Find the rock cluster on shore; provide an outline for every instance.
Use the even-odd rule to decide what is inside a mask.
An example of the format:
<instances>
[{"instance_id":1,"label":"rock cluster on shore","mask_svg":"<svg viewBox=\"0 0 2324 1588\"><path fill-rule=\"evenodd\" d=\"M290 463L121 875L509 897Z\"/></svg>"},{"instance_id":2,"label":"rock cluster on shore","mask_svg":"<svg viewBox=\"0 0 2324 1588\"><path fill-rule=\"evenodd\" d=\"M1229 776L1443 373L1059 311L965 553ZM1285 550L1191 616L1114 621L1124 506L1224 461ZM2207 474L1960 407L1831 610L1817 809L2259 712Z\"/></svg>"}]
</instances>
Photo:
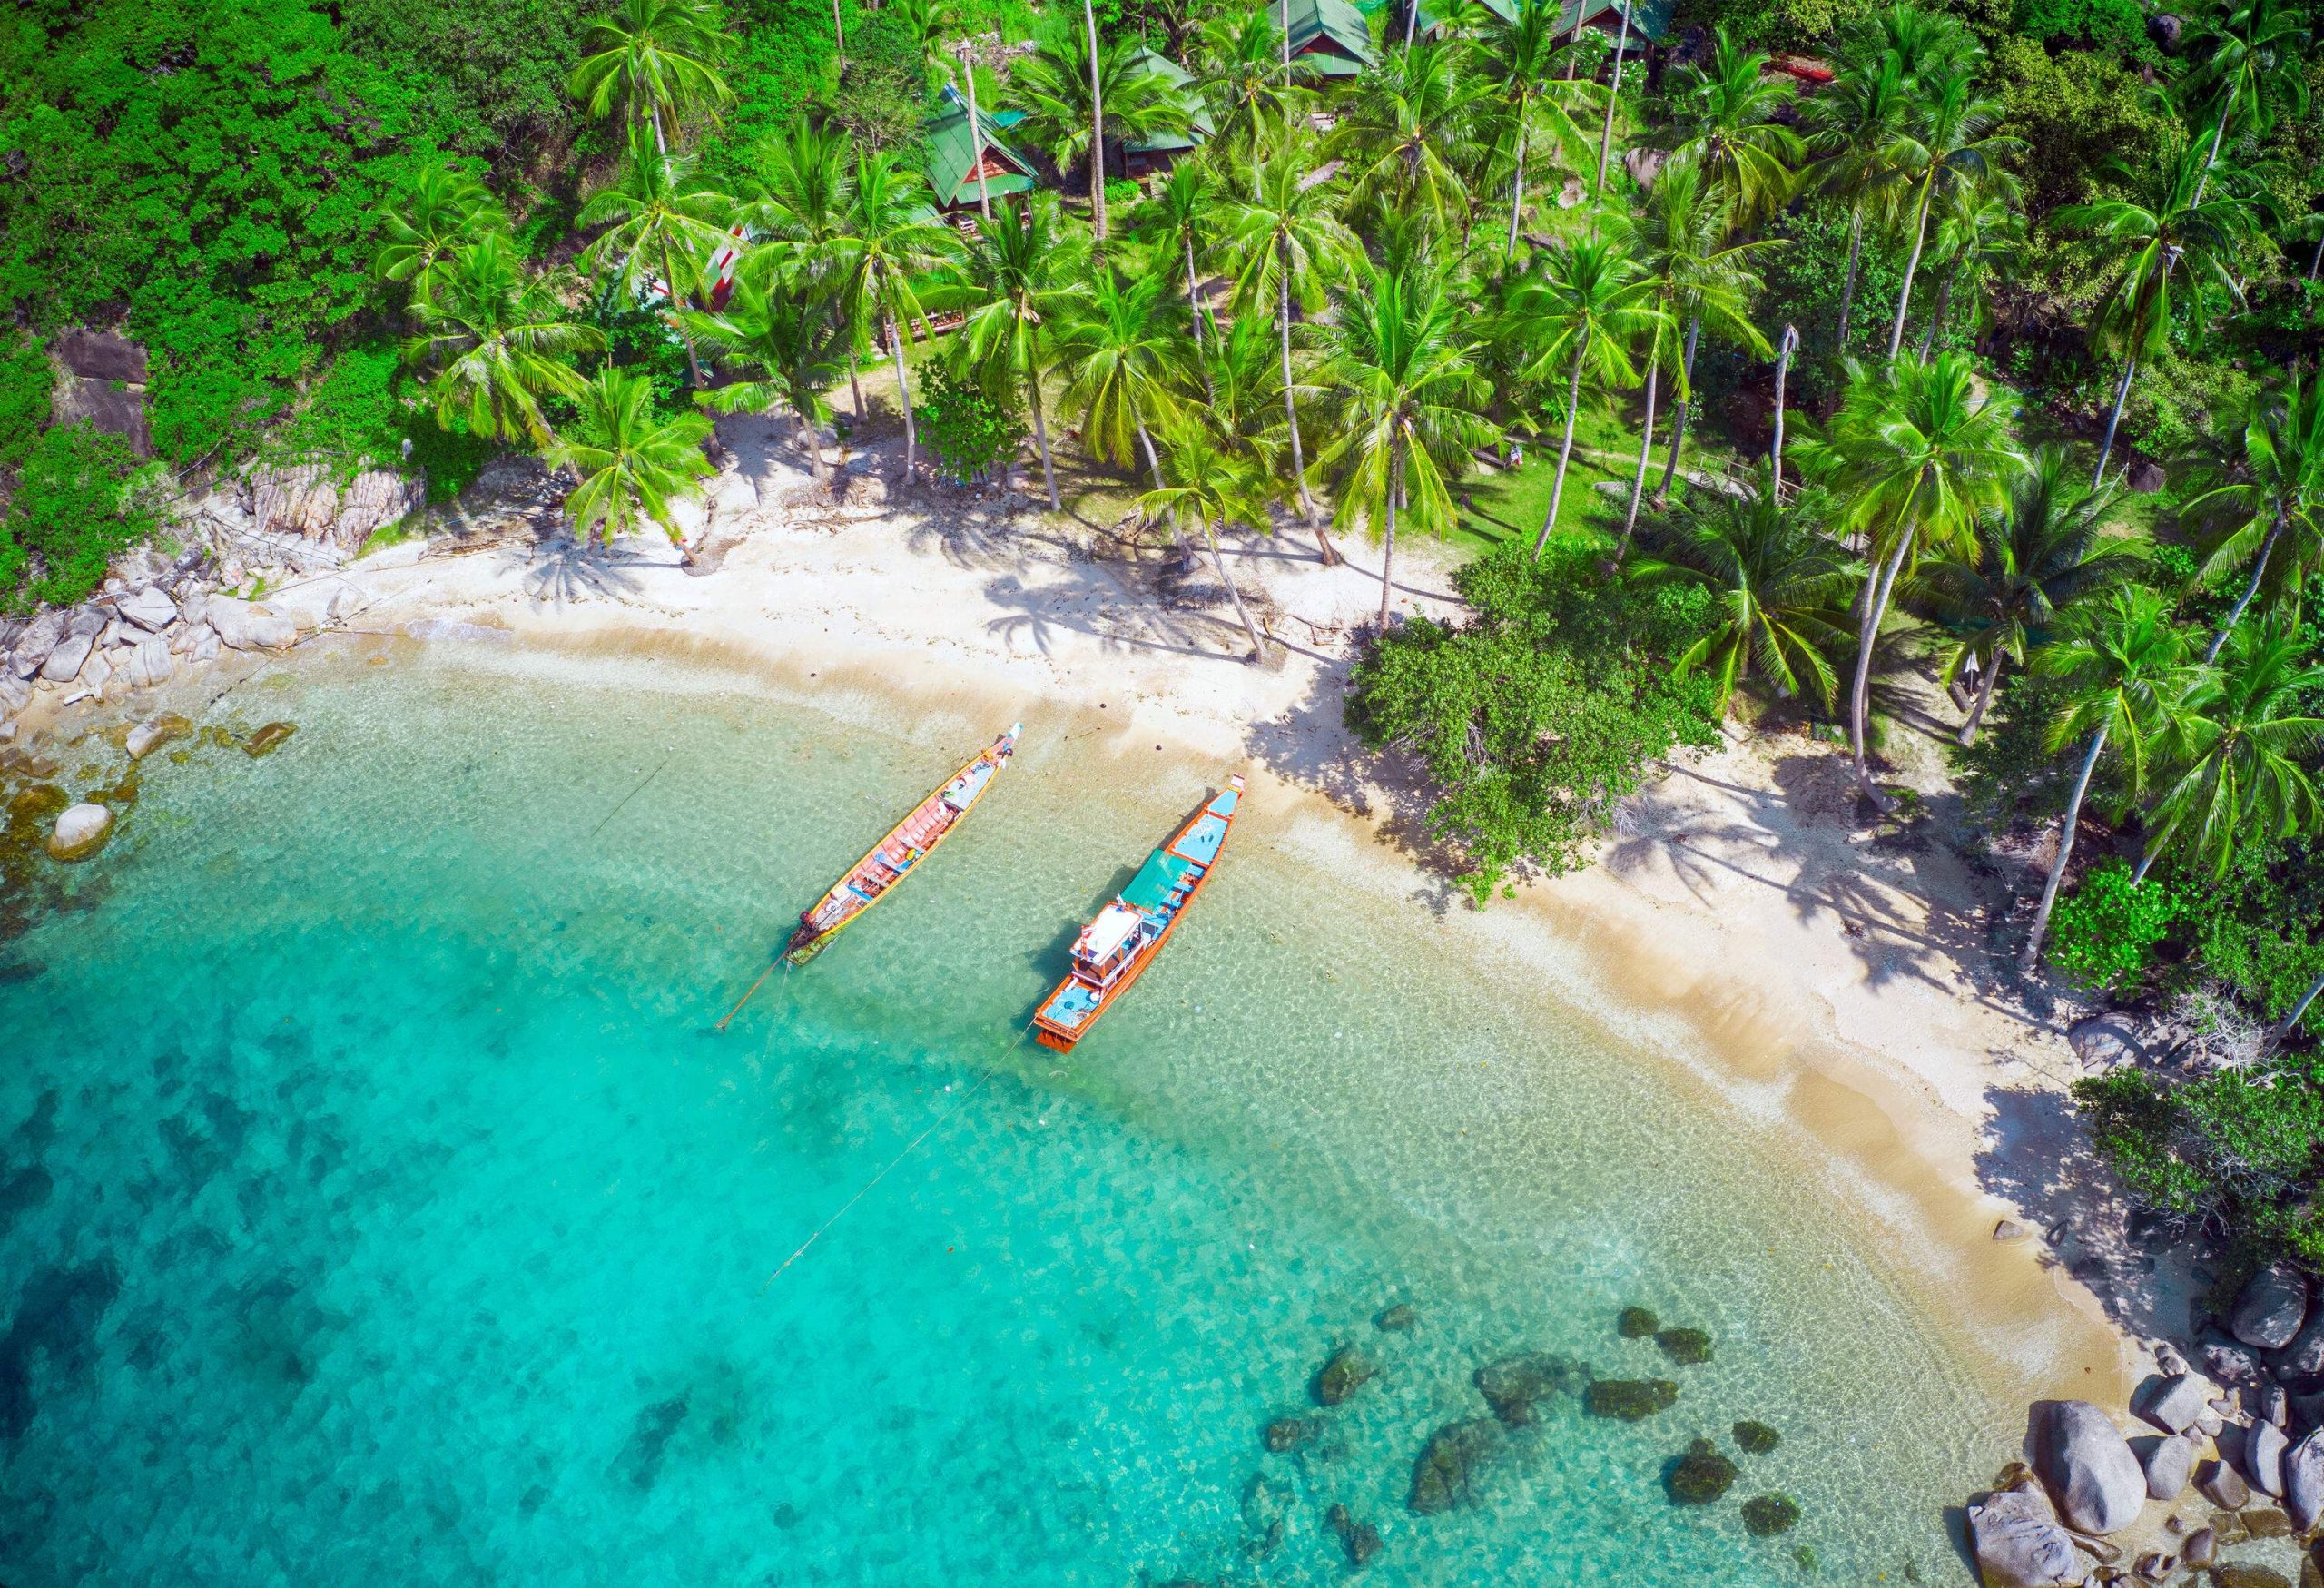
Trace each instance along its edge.
<instances>
[{"instance_id":1,"label":"rock cluster on shore","mask_svg":"<svg viewBox=\"0 0 2324 1588\"><path fill-rule=\"evenodd\" d=\"M2217 1581L2255 1583L2276 1573L2233 1559L2233 1549L2248 1540L2291 1537L2324 1552L2315 1534L2324 1517L2324 1306L2315 1306L2309 1277L2288 1262L2262 1268L2244 1286L2223 1324L2214 1319L2197 1331L2192 1363L2168 1343L2156 1347L2157 1371L2133 1396L2131 1411L2153 1431L2130 1435L2108 1410L2087 1401L2037 1402L2029 1415L2029 1466L2017 1463L1966 1509L1971 1547L1986 1588L2030 1588L2124 1581L2162 1582L2182 1567L2211 1571ZM2309 1572L2324 1581L2324 1557Z\"/></svg>"}]
</instances>

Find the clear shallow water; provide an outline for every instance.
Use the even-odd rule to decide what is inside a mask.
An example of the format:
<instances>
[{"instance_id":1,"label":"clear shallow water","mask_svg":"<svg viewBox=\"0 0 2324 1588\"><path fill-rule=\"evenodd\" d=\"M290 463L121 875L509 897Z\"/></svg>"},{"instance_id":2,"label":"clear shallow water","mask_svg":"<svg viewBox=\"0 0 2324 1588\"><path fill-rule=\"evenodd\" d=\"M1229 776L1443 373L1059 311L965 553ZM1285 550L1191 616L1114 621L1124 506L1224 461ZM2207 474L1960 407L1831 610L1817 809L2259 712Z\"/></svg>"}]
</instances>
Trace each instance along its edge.
<instances>
[{"instance_id":1,"label":"clear shallow water","mask_svg":"<svg viewBox=\"0 0 2324 1588\"><path fill-rule=\"evenodd\" d=\"M1896 1287L1830 1191L1586 1021L1545 1011L1462 929L1295 863L1257 807L1171 951L1069 1062L1007 1041L1057 972L1071 930L1225 769L1084 759L1033 719L1017 765L929 869L807 971L776 977L726 1037L705 1034L799 906L998 724L921 724L906 737L731 695L653 693L441 657L246 686L228 705L246 725L282 716L300 732L266 761L212 747L150 769L124 835L73 881L87 901L0 955L0 1547L8 1583L1332 1583L1346 1573L1324 1512L1342 1501L1384 1535L1367 1582L1669 1584L1960 1580L1941 1516L1990 1462L2003 1419ZM1478 1508L1425 1519L1404 1509L1413 1455L1435 1425L1485 1414L1469 1376L1482 1362L1523 1349L1565 1352L1606 1376L1679 1379L1679 1405L1637 1426L1589 1419L1562 1398L1489 1470ZM1747 1415L1784 1432L1719 1506L1679 1510L1662 1493L1663 1463ZM1612 1328L1632 1302L1714 1335L1714 1361L1680 1369ZM1345 1406L1315 1414L1308 1381L1334 1344L1354 1341L1382 1368ZM1769 1489L1797 1496L1807 1519L1784 1540L1748 1539L1736 1503ZM1324 1430L1298 1454L1265 1454L1263 1424L1304 1408ZM938 1128L777 1279L784 1258L931 1125ZM1370 1320L1396 1301L1416 1309L1413 1334L1381 1335Z\"/></svg>"}]
</instances>

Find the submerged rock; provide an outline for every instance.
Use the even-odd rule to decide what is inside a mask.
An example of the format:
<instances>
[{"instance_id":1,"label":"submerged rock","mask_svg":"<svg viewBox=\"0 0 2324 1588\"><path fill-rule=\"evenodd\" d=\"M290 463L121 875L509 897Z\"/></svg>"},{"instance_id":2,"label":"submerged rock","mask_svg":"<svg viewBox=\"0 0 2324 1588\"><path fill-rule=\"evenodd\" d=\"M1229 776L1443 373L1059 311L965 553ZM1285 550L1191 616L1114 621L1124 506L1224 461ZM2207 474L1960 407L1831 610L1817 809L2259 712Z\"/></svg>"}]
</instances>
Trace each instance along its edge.
<instances>
[{"instance_id":1,"label":"submerged rock","mask_svg":"<svg viewBox=\"0 0 2324 1588\"><path fill-rule=\"evenodd\" d=\"M1407 1505L1416 1514L1437 1514L1475 1502L1481 1467L1503 1449L1507 1439L1499 1422L1487 1418L1452 1422L1435 1430L1415 1462Z\"/></svg>"},{"instance_id":2,"label":"submerged rock","mask_svg":"<svg viewBox=\"0 0 2324 1588\"><path fill-rule=\"evenodd\" d=\"M1313 1384L1312 1392L1317 1405L1326 1407L1335 1406L1343 1403L1376 1375L1377 1366L1353 1345L1336 1349L1319 1370Z\"/></svg>"},{"instance_id":3,"label":"submerged rock","mask_svg":"<svg viewBox=\"0 0 2324 1588\"><path fill-rule=\"evenodd\" d=\"M113 824L113 812L103 804L83 804L70 806L58 816L46 845L49 855L61 862L72 863L90 857L104 845Z\"/></svg>"},{"instance_id":4,"label":"submerged rock","mask_svg":"<svg viewBox=\"0 0 2324 1588\"><path fill-rule=\"evenodd\" d=\"M1244 1545L1246 1553L1253 1559L1262 1559L1273 1553L1283 1543L1288 1503L1288 1494L1263 1472L1255 1474L1246 1487L1239 1511L1246 1528Z\"/></svg>"},{"instance_id":5,"label":"submerged rock","mask_svg":"<svg viewBox=\"0 0 2324 1588\"><path fill-rule=\"evenodd\" d=\"M1663 1480L1666 1492L1672 1504L1708 1504L1721 1499L1740 1474L1738 1466L1706 1439L1697 1438L1685 1453L1666 1465Z\"/></svg>"},{"instance_id":6,"label":"submerged rock","mask_svg":"<svg viewBox=\"0 0 2324 1588\"><path fill-rule=\"evenodd\" d=\"M192 725L185 717L174 713L163 713L137 725L130 730L125 742L126 752L133 758L142 758L162 745L192 731Z\"/></svg>"},{"instance_id":7,"label":"submerged rock","mask_svg":"<svg viewBox=\"0 0 2324 1588\"><path fill-rule=\"evenodd\" d=\"M2147 1476L2117 1426L2106 1411L2084 1400L2050 1402L2036 1407L2034 1416L2034 1467L2051 1492L2065 1522L2079 1532L2101 1535L2119 1531L2136 1521L2147 1498Z\"/></svg>"},{"instance_id":8,"label":"submerged rock","mask_svg":"<svg viewBox=\"0 0 2324 1588\"><path fill-rule=\"evenodd\" d=\"M2181 1553L2182 1560L2188 1566L2200 1568L2210 1565L2216 1556L2217 1534L2212 1528L2207 1526L2199 1529L2187 1536Z\"/></svg>"},{"instance_id":9,"label":"submerged rock","mask_svg":"<svg viewBox=\"0 0 2324 1588\"><path fill-rule=\"evenodd\" d=\"M1763 1455L1771 1452L1780 1444L1780 1435L1777 1430L1764 1423L1745 1419L1734 1423L1732 1431L1737 1445L1748 1455Z\"/></svg>"},{"instance_id":10,"label":"submerged rock","mask_svg":"<svg viewBox=\"0 0 2324 1588\"><path fill-rule=\"evenodd\" d=\"M2271 1507L2264 1507L2246 1511L2241 1517L2248 1536L2253 1540L2285 1538L2292 1536L2293 1529L2290 1519L2283 1511Z\"/></svg>"},{"instance_id":11,"label":"submerged rock","mask_svg":"<svg viewBox=\"0 0 2324 1588\"><path fill-rule=\"evenodd\" d=\"M1740 1513L1747 1531L1753 1537L1774 1536L1788 1531L1798 1523L1801 1514L1798 1505L1789 1496L1778 1493L1756 1496L1743 1503Z\"/></svg>"},{"instance_id":12,"label":"submerged rock","mask_svg":"<svg viewBox=\"0 0 2324 1588\"><path fill-rule=\"evenodd\" d=\"M1645 1338L1653 1336L1659 1327L1659 1321L1656 1314L1647 1308L1632 1307L1622 1309L1617 1319L1617 1330L1620 1337L1627 1339Z\"/></svg>"},{"instance_id":13,"label":"submerged rock","mask_svg":"<svg viewBox=\"0 0 2324 1588\"><path fill-rule=\"evenodd\" d=\"M265 724L252 733L243 745L244 752L253 759L261 758L271 754L296 732L296 725L289 722L278 721Z\"/></svg>"},{"instance_id":14,"label":"submerged rock","mask_svg":"<svg viewBox=\"0 0 2324 1588\"><path fill-rule=\"evenodd\" d=\"M1492 1363L1477 1370L1472 1380L1499 1421L1510 1426L1523 1426L1534 1422L1534 1405L1556 1393L1581 1395L1588 1385L1588 1370L1571 1359L1552 1353L1525 1353Z\"/></svg>"},{"instance_id":15,"label":"submerged rock","mask_svg":"<svg viewBox=\"0 0 2324 1588\"><path fill-rule=\"evenodd\" d=\"M1311 1442L1320 1431L1319 1424L1314 1419L1293 1416L1275 1418L1265 1425L1263 1435L1265 1446L1271 1453L1285 1453Z\"/></svg>"},{"instance_id":16,"label":"submerged rock","mask_svg":"<svg viewBox=\"0 0 2324 1588\"><path fill-rule=\"evenodd\" d=\"M1338 1538L1352 1570L1362 1571L1380 1551L1384 1543L1377 1529L1369 1524L1357 1521L1345 1503L1335 1503L1326 1514L1326 1523Z\"/></svg>"},{"instance_id":17,"label":"submerged rock","mask_svg":"<svg viewBox=\"0 0 2324 1588\"><path fill-rule=\"evenodd\" d=\"M2294 1588L2290 1579L2270 1568L2247 1563L2222 1563L2212 1567L2212 1588Z\"/></svg>"},{"instance_id":18,"label":"submerged rock","mask_svg":"<svg viewBox=\"0 0 2324 1588\"><path fill-rule=\"evenodd\" d=\"M1679 1395L1679 1385L1669 1380L1620 1380L1600 1379L1590 1384L1584 1403L1589 1415L1634 1423L1666 1410L1675 1404Z\"/></svg>"},{"instance_id":19,"label":"submerged rock","mask_svg":"<svg viewBox=\"0 0 2324 1588\"><path fill-rule=\"evenodd\" d=\"M1654 1337L1666 1357L1679 1366L1696 1366L1709 1362L1712 1356L1712 1341L1707 1331L1691 1327L1674 1327L1658 1331Z\"/></svg>"},{"instance_id":20,"label":"submerged rock","mask_svg":"<svg viewBox=\"0 0 2324 1588\"><path fill-rule=\"evenodd\" d=\"M1374 1317L1375 1328L1386 1333L1400 1333L1410 1332L1416 1327L1417 1317L1414 1308L1407 1304L1395 1304L1384 1309Z\"/></svg>"}]
</instances>

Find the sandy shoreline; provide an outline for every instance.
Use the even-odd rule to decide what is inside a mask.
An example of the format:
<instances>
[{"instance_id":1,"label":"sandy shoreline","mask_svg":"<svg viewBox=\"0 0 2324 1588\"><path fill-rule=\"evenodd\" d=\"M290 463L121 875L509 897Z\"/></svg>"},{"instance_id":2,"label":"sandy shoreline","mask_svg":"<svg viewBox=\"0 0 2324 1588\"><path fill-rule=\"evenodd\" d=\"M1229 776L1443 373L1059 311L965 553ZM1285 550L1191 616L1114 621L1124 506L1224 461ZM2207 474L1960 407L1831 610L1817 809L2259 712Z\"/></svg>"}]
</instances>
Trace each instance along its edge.
<instances>
[{"instance_id":1,"label":"sandy shoreline","mask_svg":"<svg viewBox=\"0 0 2324 1588\"><path fill-rule=\"evenodd\" d=\"M1352 563L1325 571L1304 535L1228 547L1228 567L1277 645L1261 667L1242 661L1247 644L1214 576L1166 587L1160 554L1129 555L1108 531L955 502L848 514L791 508L804 484L773 429L722 426L737 460L718 480L707 531L716 570L690 575L669 545L631 540L597 552L525 538L448 556L410 542L268 598L272 610L356 635L510 638L566 656L661 658L867 722L957 715L977 739L1004 713L1112 755L1176 754L1246 768L1278 841L1476 931L1538 972L1552 994L1659 1050L1726 1105L1799 1142L1802 1165L1883 1226L1887 1248L2000 1397L2069 1393L2120 1405L2141 1366L2137 1334L2185 1327L2184 1317L2150 1317L2126 1295L2171 1294L2170 1284L2111 1284L2128 1263L2101 1180L2076 1173L2059 1085L2080 1070L2054 1021L2038 1024L1978 987L1982 946L1965 904L1977 892L1950 851L1868 845L1840 814L1830 750L1794 737L1734 744L1668 776L1632 804L1601 864L1471 914L1400 843L1408 804L1354 749L1339 719L1350 636L1378 607L1378 548L1351 544ZM1399 610L1453 611L1447 558L1427 545L1398 547ZM51 693L25 720L68 735L123 708L84 705L57 721ZM212 699L252 659L165 691ZM2001 1244L1991 1234L2003 1217L2026 1223L2036 1238ZM132 717L167 703L133 700Z\"/></svg>"}]
</instances>

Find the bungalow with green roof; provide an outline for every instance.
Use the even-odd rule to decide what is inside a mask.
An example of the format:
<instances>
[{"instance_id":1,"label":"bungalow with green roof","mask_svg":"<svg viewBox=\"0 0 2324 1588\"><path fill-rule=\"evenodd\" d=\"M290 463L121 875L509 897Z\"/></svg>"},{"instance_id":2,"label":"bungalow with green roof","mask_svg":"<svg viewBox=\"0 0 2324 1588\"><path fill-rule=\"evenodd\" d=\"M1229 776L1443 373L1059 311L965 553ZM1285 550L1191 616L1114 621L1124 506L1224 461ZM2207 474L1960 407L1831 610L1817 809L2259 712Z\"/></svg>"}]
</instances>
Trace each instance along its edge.
<instances>
[{"instance_id":1,"label":"bungalow with green roof","mask_svg":"<svg viewBox=\"0 0 2324 1588\"><path fill-rule=\"evenodd\" d=\"M1267 5L1268 14L1278 28L1288 32L1291 55L1313 74L1334 78L1354 77L1375 62L1368 24L1351 0L1275 0Z\"/></svg>"},{"instance_id":2,"label":"bungalow with green roof","mask_svg":"<svg viewBox=\"0 0 2324 1588\"><path fill-rule=\"evenodd\" d=\"M1585 25L1614 37L1620 36L1624 0L1563 0L1558 25L1560 35L1571 35ZM1642 45L1659 42L1667 34L1675 8L1675 0L1628 0L1630 15L1629 34ZM1518 14L1515 0L1478 0L1504 24L1513 24ZM1418 27L1423 35L1432 34L1442 26L1441 20L1424 1L1419 8Z\"/></svg>"},{"instance_id":3,"label":"bungalow with green roof","mask_svg":"<svg viewBox=\"0 0 2324 1588\"><path fill-rule=\"evenodd\" d=\"M1193 78L1176 61L1150 48L1143 48L1134 59L1136 64L1164 78L1185 112L1188 124L1185 131L1164 131L1148 140L1125 141L1122 145L1123 174L1134 180L1169 168L1177 157L1205 144L1216 131L1210 108L1195 90Z\"/></svg>"},{"instance_id":4,"label":"bungalow with green roof","mask_svg":"<svg viewBox=\"0 0 2324 1588\"><path fill-rule=\"evenodd\" d=\"M1032 166L1000 138L1000 131L1022 120L1022 112L995 111L977 114L973 130L968 106L949 84L942 92L937 113L924 125L925 170L937 212L947 216L978 212L984 194L996 198L1029 191L1035 184Z\"/></svg>"}]
</instances>

